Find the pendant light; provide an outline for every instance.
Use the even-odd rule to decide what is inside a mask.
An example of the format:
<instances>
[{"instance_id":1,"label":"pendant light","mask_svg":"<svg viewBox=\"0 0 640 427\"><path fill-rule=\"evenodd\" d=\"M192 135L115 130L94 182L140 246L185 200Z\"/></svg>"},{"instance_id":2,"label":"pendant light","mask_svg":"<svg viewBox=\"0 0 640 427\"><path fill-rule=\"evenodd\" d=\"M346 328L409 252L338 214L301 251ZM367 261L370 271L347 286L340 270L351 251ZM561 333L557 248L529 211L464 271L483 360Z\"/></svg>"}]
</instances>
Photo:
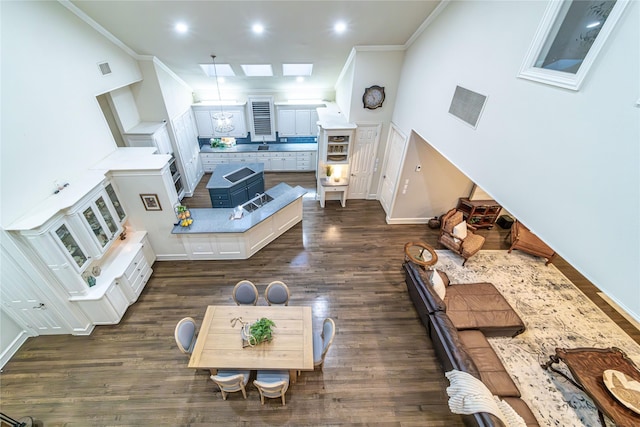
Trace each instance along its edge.
<instances>
[{"instance_id":1,"label":"pendant light","mask_svg":"<svg viewBox=\"0 0 640 427\"><path fill-rule=\"evenodd\" d=\"M227 112L224 112L221 103L220 106L220 113L214 113L213 117L216 122L215 125L215 131L219 133L227 133L233 131L235 128L231 122L232 114ZM220 103L222 102L219 85L217 70L215 62L216 55L211 55L213 61L214 73L216 81L218 96Z\"/></svg>"}]
</instances>

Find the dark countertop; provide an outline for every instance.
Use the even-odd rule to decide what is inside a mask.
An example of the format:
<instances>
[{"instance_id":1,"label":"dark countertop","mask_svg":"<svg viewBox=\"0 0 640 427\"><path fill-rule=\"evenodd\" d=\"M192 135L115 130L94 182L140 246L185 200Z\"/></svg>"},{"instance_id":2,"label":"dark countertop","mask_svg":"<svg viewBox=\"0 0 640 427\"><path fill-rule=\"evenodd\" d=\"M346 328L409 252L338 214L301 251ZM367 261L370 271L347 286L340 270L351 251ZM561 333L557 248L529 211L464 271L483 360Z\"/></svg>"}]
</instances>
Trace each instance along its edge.
<instances>
[{"instance_id":1,"label":"dark countertop","mask_svg":"<svg viewBox=\"0 0 640 427\"><path fill-rule=\"evenodd\" d=\"M294 202L305 194L306 190L300 186L292 187L285 183L280 183L265 192L275 199L260 208L250 213L244 211L242 219L231 219L235 208L200 208L190 209L191 217L195 221L188 227L174 226L172 230L172 234L229 233L243 233L267 219L285 207Z\"/></svg>"},{"instance_id":2,"label":"dark countertop","mask_svg":"<svg viewBox=\"0 0 640 427\"><path fill-rule=\"evenodd\" d=\"M311 151L317 151L318 143L279 143L275 144L240 144L227 148L215 148L205 145L201 146L200 151L202 153L237 153L260 152L268 153L271 152L288 152ZM262 145L266 145L270 148L267 150L261 150L257 149Z\"/></svg>"},{"instance_id":3,"label":"dark countertop","mask_svg":"<svg viewBox=\"0 0 640 427\"><path fill-rule=\"evenodd\" d=\"M206 186L207 189L227 189L256 175L264 172L264 163L234 163L232 164L225 164L217 165L210 178ZM252 174L235 182L231 182L223 177L229 174L244 168L246 167L254 171L254 174Z\"/></svg>"}]
</instances>

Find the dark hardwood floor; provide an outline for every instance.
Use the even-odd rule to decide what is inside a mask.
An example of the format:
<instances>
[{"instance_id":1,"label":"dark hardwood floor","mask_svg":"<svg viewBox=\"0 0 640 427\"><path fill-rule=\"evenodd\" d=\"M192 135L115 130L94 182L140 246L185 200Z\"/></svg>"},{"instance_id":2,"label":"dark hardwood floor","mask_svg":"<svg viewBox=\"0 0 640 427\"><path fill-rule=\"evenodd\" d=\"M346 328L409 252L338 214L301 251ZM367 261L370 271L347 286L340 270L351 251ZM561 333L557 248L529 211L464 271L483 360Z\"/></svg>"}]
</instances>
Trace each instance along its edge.
<instances>
[{"instance_id":1,"label":"dark hardwood floor","mask_svg":"<svg viewBox=\"0 0 640 427\"><path fill-rule=\"evenodd\" d=\"M304 200L304 220L247 261L155 262L153 275L136 304L131 306L118 326L98 326L90 336L43 336L29 339L0 374L1 411L14 418L30 415L45 422L45 426L115 426L314 425L462 426L460 418L449 413L445 389L448 383L407 293L401 269L404 243L420 239L437 247L438 232L423 225L386 225L384 211L377 201L349 200L343 209L337 201L328 201L323 210L310 194ZM178 351L173 336L176 322L187 315L201 323L207 304L233 304L231 289L241 278L253 281L262 293L271 280L283 280L291 289L291 304L312 306L315 326L320 326L325 316L334 318L338 330L322 371L306 372L288 389L286 406L281 406L279 399L269 399L262 407L257 390L250 385L247 400L235 392L224 402L206 372L187 369L187 357ZM555 265L639 343L640 333L596 294L598 290L560 258ZM267 189L281 181L305 187L315 194L314 173L266 173ZM487 238L485 249L507 249L507 231L497 227L481 231ZM207 207L211 205L205 187L206 174L193 197L183 201L190 207Z\"/></svg>"}]
</instances>

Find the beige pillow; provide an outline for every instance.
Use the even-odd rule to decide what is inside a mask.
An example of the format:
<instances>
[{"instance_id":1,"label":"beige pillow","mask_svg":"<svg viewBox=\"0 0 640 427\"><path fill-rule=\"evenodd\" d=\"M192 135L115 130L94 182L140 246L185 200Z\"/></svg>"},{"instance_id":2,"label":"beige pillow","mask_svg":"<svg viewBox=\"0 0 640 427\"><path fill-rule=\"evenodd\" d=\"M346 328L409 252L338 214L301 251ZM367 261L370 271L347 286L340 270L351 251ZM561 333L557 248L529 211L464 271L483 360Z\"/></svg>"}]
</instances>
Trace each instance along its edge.
<instances>
[{"instance_id":1,"label":"beige pillow","mask_svg":"<svg viewBox=\"0 0 640 427\"><path fill-rule=\"evenodd\" d=\"M434 269L435 270L431 270L431 274L430 281L433 288L437 295L443 300L444 300L446 293L446 286L442 278L438 272Z\"/></svg>"},{"instance_id":2,"label":"beige pillow","mask_svg":"<svg viewBox=\"0 0 640 427\"><path fill-rule=\"evenodd\" d=\"M460 241L467 237L467 225L464 221L454 227L453 228L453 232L454 240L456 243L460 243Z\"/></svg>"}]
</instances>

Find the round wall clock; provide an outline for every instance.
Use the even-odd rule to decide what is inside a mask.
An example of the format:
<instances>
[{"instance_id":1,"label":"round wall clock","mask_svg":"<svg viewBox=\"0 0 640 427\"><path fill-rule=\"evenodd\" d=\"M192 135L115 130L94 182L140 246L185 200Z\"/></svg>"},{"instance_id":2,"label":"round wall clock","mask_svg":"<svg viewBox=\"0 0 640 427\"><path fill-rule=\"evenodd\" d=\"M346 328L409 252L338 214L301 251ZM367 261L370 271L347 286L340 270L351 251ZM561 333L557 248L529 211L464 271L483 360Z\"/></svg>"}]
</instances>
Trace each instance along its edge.
<instances>
[{"instance_id":1,"label":"round wall clock","mask_svg":"<svg viewBox=\"0 0 640 427\"><path fill-rule=\"evenodd\" d=\"M365 89L362 99L363 99L364 108L371 109L375 109L381 107L384 101L385 97L384 87L375 85Z\"/></svg>"}]
</instances>

